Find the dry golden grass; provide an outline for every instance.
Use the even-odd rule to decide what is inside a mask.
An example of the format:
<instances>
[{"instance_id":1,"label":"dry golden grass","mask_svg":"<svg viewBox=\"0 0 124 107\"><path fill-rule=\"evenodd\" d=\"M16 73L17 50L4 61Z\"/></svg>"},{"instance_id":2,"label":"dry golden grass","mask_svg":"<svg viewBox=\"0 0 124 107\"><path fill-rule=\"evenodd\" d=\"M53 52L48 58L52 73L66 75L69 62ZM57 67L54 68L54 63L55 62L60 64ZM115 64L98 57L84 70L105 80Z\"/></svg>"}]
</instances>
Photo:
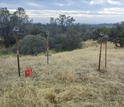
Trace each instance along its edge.
<instances>
[{"instance_id":1,"label":"dry golden grass","mask_svg":"<svg viewBox=\"0 0 124 107\"><path fill-rule=\"evenodd\" d=\"M20 56L21 70L21 76L19 79L18 75L16 61L16 56L12 55L4 56L0 56L0 107L124 107L124 49L115 49L113 45L109 42L108 51L108 67L106 70L104 67L104 52L103 50L102 68L102 72L97 72L98 65L99 45L94 42L88 41L86 44L86 48L69 52L65 52L54 54L50 57L50 64L46 66L46 57L42 55L36 56ZM32 66L33 72L32 77L24 77L24 71Z\"/></svg>"}]
</instances>

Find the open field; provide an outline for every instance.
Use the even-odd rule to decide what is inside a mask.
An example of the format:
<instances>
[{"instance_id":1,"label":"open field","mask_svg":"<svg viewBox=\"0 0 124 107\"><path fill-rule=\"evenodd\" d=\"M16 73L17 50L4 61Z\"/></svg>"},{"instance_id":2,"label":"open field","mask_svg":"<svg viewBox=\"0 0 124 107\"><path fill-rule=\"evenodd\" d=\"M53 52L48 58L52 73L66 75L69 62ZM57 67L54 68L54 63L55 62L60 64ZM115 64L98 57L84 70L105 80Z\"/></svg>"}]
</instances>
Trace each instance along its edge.
<instances>
[{"instance_id":1,"label":"open field","mask_svg":"<svg viewBox=\"0 0 124 107\"><path fill-rule=\"evenodd\" d=\"M54 54L50 57L50 64L46 66L46 57L42 55L34 56L20 56L21 72L21 76L19 79L18 75L16 61L16 56L12 55L0 56L0 107L124 107L124 49L116 49L113 45L109 43L108 50L108 66L106 70L104 67L104 53L103 51L102 68L101 72L97 72L98 66L99 45L95 43L87 42L86 44L86 48L69 52L65 52ZM33 77L24 77L24 71L32 66L33 72Z\"/></svg>"}]
</instances>

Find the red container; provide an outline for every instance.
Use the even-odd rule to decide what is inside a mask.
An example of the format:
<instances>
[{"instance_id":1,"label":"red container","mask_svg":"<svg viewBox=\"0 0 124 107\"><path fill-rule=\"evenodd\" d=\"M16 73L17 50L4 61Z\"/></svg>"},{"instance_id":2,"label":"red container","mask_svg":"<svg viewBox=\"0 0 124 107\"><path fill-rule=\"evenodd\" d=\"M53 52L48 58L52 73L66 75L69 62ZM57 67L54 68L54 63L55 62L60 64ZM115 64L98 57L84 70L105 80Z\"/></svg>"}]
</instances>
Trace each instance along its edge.
<instances>
[{"instance_id":1,"label":"red container","mask_svg":"<svg viewBox=\"0 0 124 107\"><path fill-rule=\"evenodd\" d=\"M32 76L32 68L29 69L25 71L25 76L27 77L28 76Z\"/></svg>"}]
</instances>

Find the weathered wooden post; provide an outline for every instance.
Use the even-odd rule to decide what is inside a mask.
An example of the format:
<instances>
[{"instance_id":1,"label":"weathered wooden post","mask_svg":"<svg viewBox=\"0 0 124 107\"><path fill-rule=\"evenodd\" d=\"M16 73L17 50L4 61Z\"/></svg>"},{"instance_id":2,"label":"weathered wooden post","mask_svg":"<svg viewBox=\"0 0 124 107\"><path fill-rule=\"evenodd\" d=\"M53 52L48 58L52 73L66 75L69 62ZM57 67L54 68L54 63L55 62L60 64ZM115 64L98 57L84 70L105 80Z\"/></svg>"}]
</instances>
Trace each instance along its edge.
<instances>
[{"instance_id":1,"label":"weathered wooden post","mask_svg":"<svg viewBox=\"0 0 124 107\"><path fill-rule=\"evenodd\" d=\"M17 55L17 60L18 70L18 74L20 78L20 67L19 54L18 41L18 36L19 28L18 27L14 27L13 32L15 32L16 45Z\"/></svg>"},{"instance_id":2,"label":"weathered wooden post","mask_svg":"<svg viewBox=\"0 0 124 107\"><path fill-rule=\"evenodd\" d=\"M100 71L101 67L101 59L102 47L102 43L100 43L100 47L99 60L98 71Z\"/></svg>"},{"instance_id":3,"label":"weathered wooden post","mask_svg":"<svg viewBox=\"0 0 124 107\"><path fill-rule=\"evenodd\" d=\"M98 71L102 70L101 69L101 61L102 49L102 38L104 34L102 32L98 35L102 36L100 37L98 42L100 43L100 49L99 58Z\"/></svg>"},{"instance_id":4,"label":"weathered wooden post","mask_svg":"<svg viewBox=\"0 0 124 107\"><path fill-rule=\"evenodd\" d=\"M101 60L102 48L102 44L105 43L105 68L107 68L107 47L108 35L103 36L105 35L102 33L100 33L100 36L102 37L100 37L98 42L100 43L100 47L99 60L98 71L102 70L101 69Z\"/></svg>"},{"instance_id":5,"label":"weathered wooden post","mask_svg":"<svg viewBox=\"0 0 124 107\"><path fill-rule=\"evenodd\" d=\"M47 39L46 44L46 48L47 48L46 52L47 56L46 54L47 58L47 64L49 64L49 37L50 33L48 32L46 32L46 37L47 35L46 39Z\"/></svg>"},{"instance_id":6,"label":"weathered wooden post","mask_svg":"<svg viewBox=\"0 0 124 107\"><path fill-rule=\"evenodd\" d=\"M105 43L105 68L107 68L107 40Z\"/></svg>"},{"instance_id":7,"label":"weathered wooden post","mask_svg":"<svg viewBox=\"0 0 124 107\"><path fill-rule=\"evenodd\" d=\"M107 48L108 35L106 35L104 36L105 40L105 68L107 68L107 50L108 46Z\"/></svg>"}]
</instances>

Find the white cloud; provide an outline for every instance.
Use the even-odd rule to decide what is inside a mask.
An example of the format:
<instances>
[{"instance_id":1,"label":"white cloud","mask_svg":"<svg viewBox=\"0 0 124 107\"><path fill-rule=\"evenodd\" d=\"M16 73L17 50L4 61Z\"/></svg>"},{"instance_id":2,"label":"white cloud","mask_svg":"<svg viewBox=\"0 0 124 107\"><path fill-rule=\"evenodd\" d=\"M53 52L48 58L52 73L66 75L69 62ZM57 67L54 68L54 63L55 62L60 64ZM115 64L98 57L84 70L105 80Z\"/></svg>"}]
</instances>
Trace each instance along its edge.
<instances>
[{"instance_id":1,"label":"white cloud","mask_svg":"<svg viewBox=\"0 0 124 107\"><path fill-rule=\"evenodd\" d=\"M38 18L42 17L40 18L45 17L49 18L52 17L57 17L60 15L58 14L62 14L69 15L75 17L90 17L93 15L90 15L90 11L80 11L70 10L72 11L66 10L27 10L27 15L28 13L29 17L40 17Z\"/></svg>"},{"instance_id":2,"label":"white cloud","mask_svg":"<svg viewBox=\"0 0 124 107\"><path fill-rule=\"evenodd\" d=\"M40 18L44 17L48 18L53 17L57 17L60 15L58 14L63 14L74 17L83 17L81 18L86 17L102 17L100 16L104 17L108 17L114 15L124 15L124 8L104 8L103 10L97 11L89 11L75 10L26 10L26 12L29 16L31 18ZM14 9L10 9L11 13L12 12L16 11Z\"/></svg>"},{"instance_id":3,"label":"white cloud","mask_svg":"<svg viewBox=\"0 0 124 107\"><path fill-rule=\"evenodd\" d=\"M98 12L99 14L112 15L124 15L124 8L106 8L103 10Z\"/></svg>"},{"instance_id":4,"label":"white cloud","mask_svg":"<svg viewBox=\"0 0 124 107\"><path fill-rule=\"evenodd\" d=\"M93 0L88 4L92 5L101 4L105 2L102 0Z\"/></svg>"},{"instance_id":5,"label":"white cloud","mask_svg":"<svg viewBox=\"0 0 124 107\"><path fill-rule=\"evenodd\" d=\"M38 7L40 7L40 5L35 3L30 2L26 4L29 6Z\"/></svg>"},{"instance_id":6,"label":"white cloud","mask_svg":"<svg viewBox=\"0 0 124 107\"><path fill-rule=\"evenodd\" d=\"M101 21L105 22L109 21L107 22L119 22L119 19L121 22L123 18L124 20L124 8L104 8L103 10L97 11L90 11L74 10L26 10L26 12L29 16L29 18L34 19L34 22L38 22L39 21L45 23L49 22L50 18L50 17L54 17L55 18L59 17L59 14L65 14L65 15L74 17L74 20L75 18L77 23L80 18L80 21L78 22L81 22L81 20L85 22L86 21L87 23L88 21L93 23L94 21L94 23L97 22L101 23ZM11 12L13 12L16 10L14 9L10 9ZM85 21L84 20L85 18Z\"/></svg>"},{"instance_id":7,"label":"white cloud","mask_svg":"<svg viewBox=\"0 0 124 107\"><path fill-rule=\"evenodd\" d=\"M97 5L107 3L113 5L118 5L122 4L118 1L112 0L92 0L92 2L91 0L89 4L92 5Z\"/></svg>"},{"instance_id":8,"label":"white cloud","mask_svg":"<svg viewBox=\"0 0 124 107\"><path fill-rule=\"evenodd\" d=\"M118 1L108 0L108 3L111 4L115 5L119 5L122 4Z\"/></svg>"},{"instance_id":9,"label":"white cloud","mask_svg":"<svg viewBox=\"0 0 124 107\"><path fill-rule=\"evenodd\" d=\"M64 6L66 4L58 3L54 3L54 5L59 6Z\"/></svg>"}]
</instances>

